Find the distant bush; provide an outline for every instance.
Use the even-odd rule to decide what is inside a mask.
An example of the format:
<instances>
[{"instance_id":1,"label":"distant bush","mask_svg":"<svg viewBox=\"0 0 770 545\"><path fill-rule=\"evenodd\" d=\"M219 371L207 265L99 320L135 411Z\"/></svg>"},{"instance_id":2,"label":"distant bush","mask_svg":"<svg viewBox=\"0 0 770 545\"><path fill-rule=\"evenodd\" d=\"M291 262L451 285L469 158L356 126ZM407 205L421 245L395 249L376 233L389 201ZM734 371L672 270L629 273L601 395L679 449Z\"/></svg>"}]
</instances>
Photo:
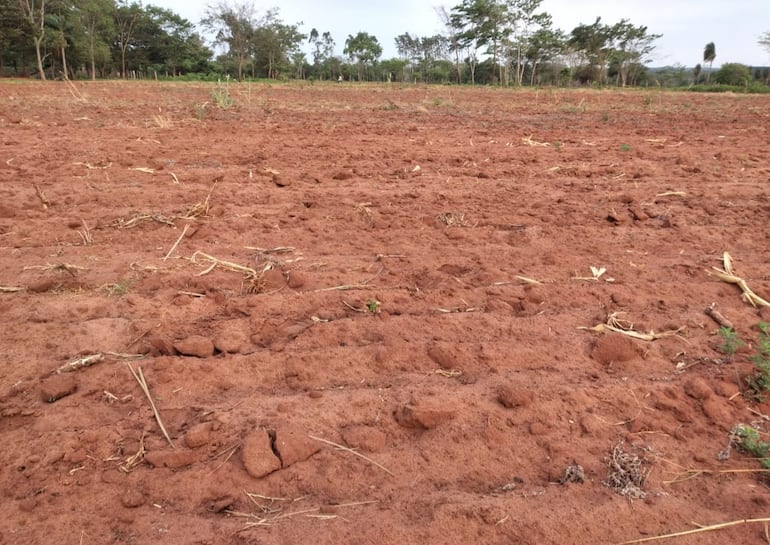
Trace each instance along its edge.
<instances>
[{"instance_id":1,"label":"distant bush","mask_svg":"<svg viewBox=\"0 0 770 545\"><path fill-rule=\"evenodd\" d=\"M751 79L751 70L748 66L738 63L724 63L716 73L714 78L717 84L732 85L746 85Z\"/></svg>"},{"instance_id":2,"label":"distant bush","mask_svg":"<svg viewBox=\"0 0 770 545\"><path fill-rule=\"evenodd\" d=\"M755 93L759 94L764 93L770 93L770 86L755 82L754 83L739 85L713 84L704 84L694 85L686 89L695 92L718 93L724 92L745 93Z\"/></svg>"}]
</instances>

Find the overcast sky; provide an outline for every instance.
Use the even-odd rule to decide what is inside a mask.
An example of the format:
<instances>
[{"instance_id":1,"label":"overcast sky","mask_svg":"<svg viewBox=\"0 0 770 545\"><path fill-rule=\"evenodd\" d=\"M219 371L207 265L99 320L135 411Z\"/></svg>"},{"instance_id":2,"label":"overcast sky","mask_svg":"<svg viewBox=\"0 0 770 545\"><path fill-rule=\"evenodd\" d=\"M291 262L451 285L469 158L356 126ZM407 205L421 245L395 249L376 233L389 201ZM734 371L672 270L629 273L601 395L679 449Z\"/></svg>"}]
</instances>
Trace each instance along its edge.
<instances>
[{"instance_id":1,"label":"overcast sky","mask_svg":"<svg viewBox=\"0 0 770 545\"><path fill-rule=\"evenodd\" d=\"M580 23L592 24L599 15L605 24L613 24L626 17L634 25L647 25L649 33L664 34L658 41L651 66L680 64L691 67L702 60L703 49L707 42L715 42L717 55L714 68L725 62L738 62L753 66L770 66L770 53L760 47L757 42L760 34L770 30L770 0L543 0L541 8L553 16L555 26L568 33ZM435 10L441 4L450 8L461 1L418 0L255 0L256 9L261 13L272 7L278 7L280 18L287 24L303 23L299 29L307 34L313 26L321 33L329 30L336 42L336 54L341 55L347 36L364 30L377 37L384 50L383 58L397 57L393 38L406 32L423 37L444 31ZM195 23L203 17L206 5L215 0L144 0L145 4L153 4L168 8ZM228 0L240 3L246 0Z\"/></svg>"}]
</instances>

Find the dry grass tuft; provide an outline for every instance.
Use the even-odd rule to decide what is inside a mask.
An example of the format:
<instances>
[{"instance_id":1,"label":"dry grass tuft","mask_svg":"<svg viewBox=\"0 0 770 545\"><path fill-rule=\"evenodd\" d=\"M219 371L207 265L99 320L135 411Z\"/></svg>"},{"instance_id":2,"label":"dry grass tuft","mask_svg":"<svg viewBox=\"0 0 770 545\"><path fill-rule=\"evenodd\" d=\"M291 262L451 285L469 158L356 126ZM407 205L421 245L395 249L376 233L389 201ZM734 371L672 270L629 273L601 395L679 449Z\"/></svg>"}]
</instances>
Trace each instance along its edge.
<instances>
[{"instance_id":1,"label":"dry grass tuft","mask_svg":"<svg viewBox=\"0 0 770 545\"><path fill-rule=\"evenodd\" d=\"M465 217L465 213L446 212L437 215L436 220L442 223L448 227L467 227L471 226Z\"/></svg>"},{"instance_id":2,"label":"dry grass tuft","mask_svg":"<svg viewBox=\"0 0 770 545\"><path fill-rule=\"evenodd\" d=\"M629 453L625 451L623 442L619 442L613 448L611 453L606 459L610 473L603 484L621 495L631 498L642 499L646 498L646 493L643 489L647 478L650 472L649 463L645 457L640 458L637 454Z\"/></svg>"}]
</instances>

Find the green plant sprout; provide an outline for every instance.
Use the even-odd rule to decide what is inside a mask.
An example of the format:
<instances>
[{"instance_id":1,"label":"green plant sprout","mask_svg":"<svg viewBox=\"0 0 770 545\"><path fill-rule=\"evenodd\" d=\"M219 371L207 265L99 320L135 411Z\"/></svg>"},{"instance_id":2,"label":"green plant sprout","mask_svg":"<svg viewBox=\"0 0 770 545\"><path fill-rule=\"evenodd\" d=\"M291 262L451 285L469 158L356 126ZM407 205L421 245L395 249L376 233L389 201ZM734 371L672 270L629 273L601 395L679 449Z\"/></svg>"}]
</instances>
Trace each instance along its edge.
<instances>
[{"instance_id":1,"label":"green plant sprout","mask_svg":"<svg viewBox=\"0 0 770 545\"><path fill-rule=\"evenodd\" d=\"M770 393L770 323L760 322L758 326L760 334L757 340L757 345L755 353L750 358L756 369L755 374L746 378L747 384L759 399L763 399L765 394Z\"/></svg>"},{"instance_id":2,"label":"green plant sprout","mask_svg":"<svg viewBox=\"0 0 770 545\"><path fill-rule=\"evenodd\" d=\"M736 353L738 349L742 347L744 343L739 337L736 331L730 327L719 327L718 333L722 340L722 344L718 348L730 361Z\"/></svg>"},{"instance_id":3,"label":"green plant sprout","mask_svg":"<svg viewBox=\"0 0 770 545\"><path fill-rule=\"evenodd\" d=\"M738 424L732 429L731 433L734 443L743 450L759 459L763 467L770 469L770 443L766 442L761 439L760 432L752 426L744 424Z\"/></svg>"}]
</instances>

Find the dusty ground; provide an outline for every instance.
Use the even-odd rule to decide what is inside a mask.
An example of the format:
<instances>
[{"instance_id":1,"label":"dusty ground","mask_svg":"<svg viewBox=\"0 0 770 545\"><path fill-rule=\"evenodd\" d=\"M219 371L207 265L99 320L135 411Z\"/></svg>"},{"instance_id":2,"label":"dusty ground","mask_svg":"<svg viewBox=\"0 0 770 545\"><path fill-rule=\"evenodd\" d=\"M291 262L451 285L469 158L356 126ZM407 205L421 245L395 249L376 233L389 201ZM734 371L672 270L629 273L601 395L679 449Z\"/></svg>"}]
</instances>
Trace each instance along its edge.
<instances>
[{"instance_id":1,"label":"dusty ground","mask_svg":"<svg viewBox=\"0 0 770 545\"><path fill-rule=\"evenodd\" d=\"M739 288L706 274L729 251L737 271L760 296L770 298L770 204L768 200L770 97L605 91L524 91L419 87L230 85L233 108L218 108L211 86L188 84L57 83L3 82L0 86L0 435L1 543L128 543L201 544L242 543L609 544L770 514L770 491L758 473L687 473L691 470L759 469L757 460L735 448L718 460L738 422L765 426L770 405L750 402L744 384L757 322L770 316L742 301ZM675 543L765 543L762 524L742 524L725 530L675 539ZM718 349L717 324L703 312L713 302L747 343L730 363ZM651 342L586 330L615 314L641 332L682 330ZM624 496L609 486L612 454L645 479ZM166 440L130 367L143 375L173 447ZM57 374L57 367L95 354L93 365ZM607 271L595 280L590 267Z\"/></svg>"}]
</instances>

